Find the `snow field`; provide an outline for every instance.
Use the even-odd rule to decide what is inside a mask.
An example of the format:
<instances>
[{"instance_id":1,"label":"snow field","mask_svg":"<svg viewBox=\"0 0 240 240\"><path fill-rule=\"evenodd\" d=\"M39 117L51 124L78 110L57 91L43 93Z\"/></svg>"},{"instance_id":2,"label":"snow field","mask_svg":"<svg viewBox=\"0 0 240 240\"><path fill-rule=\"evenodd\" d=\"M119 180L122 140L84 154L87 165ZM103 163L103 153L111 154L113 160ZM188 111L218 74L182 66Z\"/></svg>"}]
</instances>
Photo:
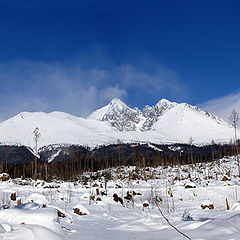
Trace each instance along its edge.
<instances>
[{"instance_id":1,"label":"snow field","mask_svg":"<svg viewBox=\"0 0 240 240\"><path fill-rule=\"evenodd\" d=\"M156 200L159 204L159 207L172 224L193 239L239 239L240 223L240 191L235 158L229 158L213 163L163 168L146 168L144 177L144 170L133 167L125 167L105 170L94 173L85 173L78 181L72 182L55 181L51 182L15 179L0 183L0 239L16 239L21 240L25 239L36 240L41 239L100 240L146 239L185 239L180 235L161 216L156 206ZM10 201L10 194L16 191L17 199L21 199L21 205L17 206L17 201ZM201 209L202 204L214 204L214 209ZM123 203L114 201L113 194L117 194L122 199ZM77 208L87 215L79 215L73 212ZM226 174L232 180L226 181L221 180ZM226 198L229 202L230 210L227 210ZM193 188L185 188L189 185Z\"/></svg>"}]
</instances>

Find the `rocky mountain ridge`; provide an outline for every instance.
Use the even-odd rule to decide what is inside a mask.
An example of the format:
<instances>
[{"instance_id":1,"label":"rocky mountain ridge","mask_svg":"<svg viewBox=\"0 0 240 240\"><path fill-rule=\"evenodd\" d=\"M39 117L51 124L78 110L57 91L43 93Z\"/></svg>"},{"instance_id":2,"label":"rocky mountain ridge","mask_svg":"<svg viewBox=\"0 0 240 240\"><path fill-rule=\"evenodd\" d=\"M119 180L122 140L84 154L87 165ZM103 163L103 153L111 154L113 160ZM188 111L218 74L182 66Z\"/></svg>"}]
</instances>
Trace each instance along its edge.
<instances>
[{"instance_id":1,"label":"rocky mountain ridge","mask_svg":"<svg viewBox=\"0 0 240 240\"><path fill-rule=\"evenodd\" d=\"M159 119L164 114L171 109L176 108L188 109L190 111L195 111L199 113L215 120L219 123L223 121L223 120L212 114L202 110L196 106L193 106L186 103L181 103L171 102L165 99L161 99L156 105L152 106L147 105L141 110L135 107L133 109L129 107L123 102L119 99L115 98L106 106L90 114L89 118L98 120L110 123L112 127L119 131L147 131L152 130L154 125Z\"/></svg>"}]
</instances>

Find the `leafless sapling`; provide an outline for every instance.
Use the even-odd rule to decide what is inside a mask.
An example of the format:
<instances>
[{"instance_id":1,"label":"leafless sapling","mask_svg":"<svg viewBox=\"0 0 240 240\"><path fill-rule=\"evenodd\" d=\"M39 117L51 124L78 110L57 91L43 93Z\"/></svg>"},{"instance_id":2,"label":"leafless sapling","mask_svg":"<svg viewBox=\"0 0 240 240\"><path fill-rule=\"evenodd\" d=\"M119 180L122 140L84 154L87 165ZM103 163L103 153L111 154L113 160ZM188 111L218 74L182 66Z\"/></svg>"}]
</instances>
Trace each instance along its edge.
<instances>
[{"instance_id":1,"label":"leafless sapling","mask_svg":"<svg viewBox=\"0 0 240 240\"><path fill-rule=\"evenodd\" d=\"M233 109L233 110L230 115L228 119L230 124L231 124L234 129L235 137L235 141L237 141L237 127L239 123L239 116L238 112Z\"/></svg>"},{"instance_id":2,"label":"leafless sapling","mask_svg":"<svg viewBox=\"0 0 240 240\"><path fill-rule=\"evenodd\" d=\"M233 110L230 115L228 119L230 124L231 124L234 129L235 139L235 146L236 154L236 158L238 165L239 177L240 175L240 163L238 153L238 144L237 131L237 127L239 123L239 116L238 112L233 109Z\"/></svg>"},{"instance_id":3,"label":"leafless sapling","mask_svg":"<svg viewBox=\"0 0 240 240\"><path fill-rule=\"evenodd\" d=\"M37 126L33 132L34 136L35 137L33 137L35 145L35 169L34 176L35 180L37 179L38 175L38 143L40 136L41 136L40 131L38 127Z\"/></svg>"}]
</instances>

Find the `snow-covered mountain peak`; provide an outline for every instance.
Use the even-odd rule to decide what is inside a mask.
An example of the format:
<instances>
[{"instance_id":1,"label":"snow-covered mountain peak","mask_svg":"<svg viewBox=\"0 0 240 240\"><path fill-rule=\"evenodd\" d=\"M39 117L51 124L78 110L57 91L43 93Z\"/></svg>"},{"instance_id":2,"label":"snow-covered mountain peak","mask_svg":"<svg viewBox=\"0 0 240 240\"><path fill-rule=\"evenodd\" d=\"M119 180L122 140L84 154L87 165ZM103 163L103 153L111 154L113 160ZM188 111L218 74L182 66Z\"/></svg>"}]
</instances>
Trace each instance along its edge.
<instances>
[{"instance_id":1,"label":"snow-covered mountain peak","mask_svg":"<svg viewBox=\"0 0 240 240\"><path fill-rule=\"evenodd\" d=\"M163 110L170 109L175 106L178 105L178 104L174 102L170 102L169 100L165 99L161 99L154 107L155 109L159 109Z\"/></svg>"},{"instance_id":2,"label":"snow-covered mountain peak","mask_svg":"<svg viewBox=\"0 0 240 240\"><path fill-rule=\"evenodd\" d=\"M13 120L14 122L14 120L25 119L30 117L34 117L33 116L37 118L38 117L45 116L48 114L46 113L41 111L37 112L31 112L23 111L25 112L21 112L14 116L9 119L9 120Z\"/></svg>"},{"instance_id":3,"label":"snow-covered mountain peak","mask_svg":"<svg viewBox=\"0 0 240 240\"><path fill-rule=\"evenodd\" d=\"M170 109L175 106L179 104L178 103L172 102L166 99L161 99L154 107L155 109L159 109L164 110Z\"/></svg>"},{"instance_id":4,"label":"snow-covered mountain peak","mask_svg":"<svg viewBox=\"0 0 240 240\"><path fill-rule=\"evenodd\" d=\"M109 104L102 108L93 112L90 116L91 119L99 120L105 122L106 122L119 131L149 131L155 129L154 125L164 117L170 110L174 112L176 118L184 118L187 112L191 112L196 115L198 115L198 118L209 118L219 123L224 122L223 120L210 113L206 112L195 106L190 105L186 103L180 103L172 102L164 98L157 102L157 104L153 106L146 105L142 110L142 111L137 108L132 109L119 99L115 98ZM191 121L191 119L188 120Z\"/></svg>"},{"instance_id":5,"label":"snow-covered mountain peak","mask_svg":"<svg viewBox=\"0 0 240 240\"><path fill-rule=\"evenodd\" d=\"M140 141L145 142L161 143L166 142L188 142L190 136L192 136L195 143L210 143L212 139L216 142L229 141L233 136L234 131L231 126L221 119L210 113L206 112L195 106L192 106L186 103L179 103L171 102L165 99L160 100L155 106L145 106L142 111L137 108L130 108L125 103L118 99L113 99L110 103L92 113L87 119L74 116L70 114L62 112L53 112L49 113L39 112L22 112L11 118L5 121L0 123L0 143L9 143L22 144L28 146L33 146L33 130L38 126L41 133L40 146L46 146L50 144L84 144L92 146L109 143L113 143L120 139L121 141L132 142Z\"/></svg>"},{"instance_id":6,"label":"snow-covered mountain peak","mask_svg":"<svg viewBox=\"0 0 240 240\"><path fill-rule=\"evenodd\" d=\"M126 107L127 105L121 100L117 98L115 98L111 100L109 104L112 108L114 106L117 107L115 106L122 107Z\"/></svg>"},{"instance_id":7,"label":"snow-covered mountain peak","mask_svg":"<svg viewBox=\"0 0 240 240\"><path fill-rule=\"evenodd\" d=\"M134 109L133 109L129 107L123 102L120 99L114 98L110 103L102 108L95 111L89 116L89 118L98 120L110 123L110 125L119 131L131 131L136 130L136 125L140 122L142 114L140 110L136 108Z\"/></svg>"},{"instance_id":8,"label":"snow-covered mountain peak","mask_svg":"<svg viewBox=\"0 0 240 240\"><path fill-rule=\"evenodd\" d=\"M68 113L59 111L55 111L48 113L40 111L38 112L21 112L19 113L15 116L9 119L16 119L14 120L21 119L33 119L48 118L50 117L62 119L77 119L79 118L75 116Z\"/></svg>"},{"instance_id":9,"label":"snow-covered mountain peak","mask_svg":"<svg viewBox=\"0 0 240 240\"><path fill-rule=\"evenodd\" d=\"M109 105L108 111L105 113L101 120L109 122L115 128L120 131L131 131L136 130L136 123L137 125L140 121L141 117L141 112L136 110L137 109L132 109L120 100L118 99L114 99Z\"/></svg>"},{"instance_id":10,"label":"snow-covered mountain peak","mask_svg":"<svg viewBox=\"0 0 240 240\"><path fill-rule=\"evenodd\" d=\"M125 110L127 109L133 111L134 111L134 110L127 106L124 102L117 98L115 98L107 105L109 106L108 109L108 113L112 111L116 111L124 113Z\"/></svg>"},{"instance_id":11,"label":"snow-covered mountain peak","mask_svg":"<svg viewBox=\"0 0 240 240\"><path fill-rule=\"evenodd\" d=\"M173 102L168 101L170 100L165 99L161 99L156 105L152 107L148 106L148 105L143 108L143 114L146 119L142 126L141 130L144 131L150 130L152 128L153 124L157 122L159 117L163 115L165 112L177 105L177 103Z\"/></svg>"},{"instance_id":12,"label":"snow-covered mountain peak","mask_svg":"<svg viewBox=\"0 0 240 240\"><path fill-rule=\"evenodd\" d=\"M192 111L199 115L199 117L205 117L213 120L217 122L218 124L221 123L229 125L229 124L219 117L213 114L203 110L200 108L196 106L191 105L187 103L181 103L179 104L178 105L180 110L178 111Z\"/></svg>"},{"instance_id":13,"label":"snow-covered mountain peak","mask_svg":"<svg viewBox=\"0 0 240 240\"><path fill-rule=\"evenodd\" d=\"M120 111L121 111L125 108L129 108L128 107L124 102L117 98L114 98L105 106L101 108L96 110L89 115L90 120L91 119L94 119L103 121L104 116L110 112L114 109Z\"/></svg>"},{"instance_id":14,"label":"snow-covered mountain peak","mask_svg":"<svg viewBox=\"0 0 240 240\"><path fill-rule=\"evenodd\" d=\"M163 105L161 104L169 105L174 103L164 98L161 99L161 101L160 99L156 105Z\"/></svg>"}]
</instances>

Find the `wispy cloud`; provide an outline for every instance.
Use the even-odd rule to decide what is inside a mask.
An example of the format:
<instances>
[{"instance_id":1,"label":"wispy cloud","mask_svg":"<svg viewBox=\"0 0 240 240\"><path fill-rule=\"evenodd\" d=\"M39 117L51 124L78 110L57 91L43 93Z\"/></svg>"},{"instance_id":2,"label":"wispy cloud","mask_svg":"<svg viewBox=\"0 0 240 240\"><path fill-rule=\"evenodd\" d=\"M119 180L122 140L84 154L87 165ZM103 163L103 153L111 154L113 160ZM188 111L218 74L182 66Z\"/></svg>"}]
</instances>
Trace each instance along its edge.
<instances>
[{"instance_id":1,"label":"wispy cloud","mask_svg":"<svg viewBox=\"0 0 240 240\"><path fill-rule=\"evenodd\" d=\"M154 89L154 90L159 91L166 90L174 92L174 93L179 92L183 90L183 87L178 78L176 74L172 71L164 69L158 67L152 72L147 72L143 70L137 68L130 64L126 64L117 68L115 72L116 76L123 85L127 87L131 87L138 86L138 88L140 88L151 91ZM147 86L148 88L145 87Z\"/></svg>"},{"instance_id":2,"label":"wispy cloud","mask_svg":"<svg viewBox=\"0 0 240 240\"><path fill-rule=\"evenodd\" d=\"M233 109L234 109L239 112L240 110L240 92L236 92L226 96L218 98L213 99L206 102L202 104L200 104L200 108L201 107L207 111L208 111L228 121L228 117L229 117Z\"/></svg>"},{"instance_id":3,"label":"wispy cloud","mask_svg":"<svg viewBox=\"0 0 240 240\"><path fill-rule=\"evenodd\" d=\"M124 100L141 99L154 95L158 95L164 91L176 93L181 89L181 85L173 72L157 69L151 73L142 70L130 64L122 65L112 65L111 69L102 67L85 68L77 62L65 63L48 63L37 61L20 60L0 64L0 80L1 84L0 93L0 121L23 111L41 111L50 112L55 110L68 112L78 116L85 116L94 110L108 103L111 99L116 97Z\"/></svg>"}]
</instances>

